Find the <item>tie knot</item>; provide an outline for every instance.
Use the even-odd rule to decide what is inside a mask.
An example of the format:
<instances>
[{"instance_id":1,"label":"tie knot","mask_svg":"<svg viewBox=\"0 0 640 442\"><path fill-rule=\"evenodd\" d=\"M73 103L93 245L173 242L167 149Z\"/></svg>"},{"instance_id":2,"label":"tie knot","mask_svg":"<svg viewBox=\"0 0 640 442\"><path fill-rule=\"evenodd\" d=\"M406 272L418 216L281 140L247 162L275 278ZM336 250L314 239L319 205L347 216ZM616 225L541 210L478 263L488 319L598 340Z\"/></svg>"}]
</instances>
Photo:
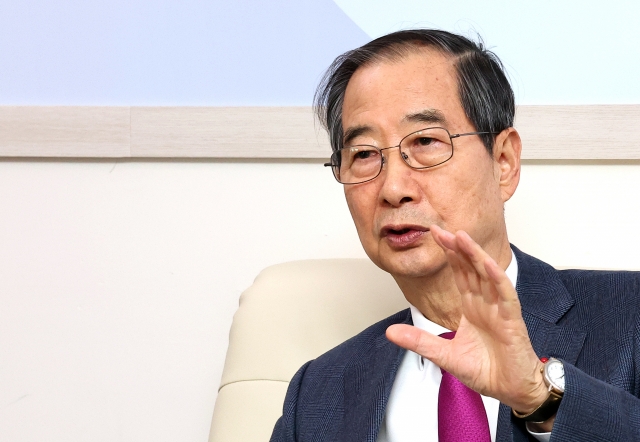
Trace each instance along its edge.
<instances>
[{"instance_id":1,"label":"tie knot","mask_svg":"<svg viewBox=\"0 0 640 442\"><path fill-rule=\"evenodd\" d=\"M453 339L456 333L456 331L452 331L450 332L446 332L439 335L441 337L449 340Z\"/></svg>"}]
</instances>

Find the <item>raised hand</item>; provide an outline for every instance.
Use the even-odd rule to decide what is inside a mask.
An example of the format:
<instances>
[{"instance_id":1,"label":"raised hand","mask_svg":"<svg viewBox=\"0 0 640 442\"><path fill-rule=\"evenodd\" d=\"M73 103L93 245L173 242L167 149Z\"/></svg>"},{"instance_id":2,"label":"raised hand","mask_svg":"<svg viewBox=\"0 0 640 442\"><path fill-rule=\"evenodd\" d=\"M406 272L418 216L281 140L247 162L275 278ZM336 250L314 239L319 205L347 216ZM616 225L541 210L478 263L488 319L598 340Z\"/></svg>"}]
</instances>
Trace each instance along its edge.
<instances>
[{"instance_id":1,"label":"raised hand","mask_svg":"<svg viewBox=\"0 0 640 442\"><path fill-rule=\"evenodd\" d=\"M540 370L542 366L531 345L516 291L505 273L498 265L466 232L459 231L455 235L432 225L429 229L435 240L443 249L452 268L459 294L451 294L461 297L461 316L456 336L450 341L408 325L393 325L387 329L387 338L398 345L421 355L455 376L467 386L483 395L493 397L523 413L532 411L545 400L548 393Z\"/></svg>"}]
</instances>

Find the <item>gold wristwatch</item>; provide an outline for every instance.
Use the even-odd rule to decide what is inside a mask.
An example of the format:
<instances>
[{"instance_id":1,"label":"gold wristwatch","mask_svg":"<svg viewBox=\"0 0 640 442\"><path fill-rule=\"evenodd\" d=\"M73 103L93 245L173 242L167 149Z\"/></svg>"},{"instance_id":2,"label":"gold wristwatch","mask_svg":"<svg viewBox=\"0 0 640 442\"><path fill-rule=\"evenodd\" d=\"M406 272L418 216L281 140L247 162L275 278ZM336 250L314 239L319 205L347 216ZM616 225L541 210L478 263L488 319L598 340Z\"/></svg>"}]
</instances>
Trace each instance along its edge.
<instances>
[{"instance_id":1,"label":"gold wristwatch","mask_svg":"<svg viewBox=\"0 0 640 442\"><path fill-rule=\"evenodd\" d=\"M548 388L549 394L544 402L532 412L527 414L520 413L513 409L512 412L514 416L528 422L538 423L542 423L556 414L563 396L565 384L564 367L560 360L553 358L549 358L541 369L544 381Z\"/></svg>"}]
</instances>

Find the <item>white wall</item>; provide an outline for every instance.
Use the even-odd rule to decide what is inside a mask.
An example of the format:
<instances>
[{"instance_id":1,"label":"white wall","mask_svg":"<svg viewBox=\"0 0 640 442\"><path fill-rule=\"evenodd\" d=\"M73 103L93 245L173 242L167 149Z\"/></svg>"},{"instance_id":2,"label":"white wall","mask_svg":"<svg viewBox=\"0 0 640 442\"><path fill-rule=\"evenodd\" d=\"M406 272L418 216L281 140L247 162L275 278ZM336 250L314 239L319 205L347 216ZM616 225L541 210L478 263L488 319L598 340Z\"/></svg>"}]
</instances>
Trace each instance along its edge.
<instances>
[{"instance_id":1,"label":"white wall","mask_svg":"<svg viewBox=\"0 0 640 442\"><path fill-rule=\"evenodd\" d=\"M226 349L228 332L239 296L262 268L277 262L315 257L362 257L339 186L320 164L300 163L130 162L2 162L0 171L0 441L206 441Z\"/></svg>"},{"instance_id":2,"label":"white wall","mask_svg":"<svg viewBox=\"0 0 640 442\"><path fill-rule=\"evenodd\" d=\"M0 168L0 440L12 441L155 441L206 441L225 353L228 331L239 296L264 266L295 259L363 256L339 186L319 163L173 162L1 161ZM524 250L562 266L640 268L640 238L634 221L640 217L640 201L634 194L640 187L640 165L527 164L524 168L521 186L506 211L512 241Z\"/></svg>"},{"instance_id":3,"label":"white wall","mask_svg":"<svg viewBox=\"0 0 640 442\"><path fill-rule=\"evenodd\" d=\"M523 167L521 183L515 195L506 206L506 218L511 242L523 250L558 267L566 267L640 270L640 254L636 252L640 244L640 234L637 227L640 216L640 162L631 163L577 162L530 162Z\"/></svg>"}]
</instances>

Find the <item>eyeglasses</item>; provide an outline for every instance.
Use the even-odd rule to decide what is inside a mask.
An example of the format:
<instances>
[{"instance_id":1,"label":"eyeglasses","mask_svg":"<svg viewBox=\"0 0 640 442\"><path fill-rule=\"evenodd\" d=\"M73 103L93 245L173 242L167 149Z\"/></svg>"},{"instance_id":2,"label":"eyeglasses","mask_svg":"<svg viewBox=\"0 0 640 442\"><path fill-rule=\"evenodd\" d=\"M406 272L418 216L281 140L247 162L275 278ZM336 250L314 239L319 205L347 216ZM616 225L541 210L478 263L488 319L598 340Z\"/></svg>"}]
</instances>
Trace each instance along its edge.
<instances>
[{"instance_id":1,"label":"eyeglasses","mask_svg":"<svg viewBox=\"0 0 640 442\"><path fill-rule=\"evenodd\" d=\"M490 134L496 135L498 133L488 132L473 132L458 134L450 134L447 129L440 127L431 127L414 132L402 138L398 145L384 148L380 148L370 145L358 145L346 146L336 151L331 155L330 162L323 165L332 168L333 174L337 181L343 184L358 184L373 180L381 173L385 160L382 151L398 147L401 158L408 166L414 169L425 169L441 165L453 157L453 139L464 136Z\"/></svg>"}]
</instances>

